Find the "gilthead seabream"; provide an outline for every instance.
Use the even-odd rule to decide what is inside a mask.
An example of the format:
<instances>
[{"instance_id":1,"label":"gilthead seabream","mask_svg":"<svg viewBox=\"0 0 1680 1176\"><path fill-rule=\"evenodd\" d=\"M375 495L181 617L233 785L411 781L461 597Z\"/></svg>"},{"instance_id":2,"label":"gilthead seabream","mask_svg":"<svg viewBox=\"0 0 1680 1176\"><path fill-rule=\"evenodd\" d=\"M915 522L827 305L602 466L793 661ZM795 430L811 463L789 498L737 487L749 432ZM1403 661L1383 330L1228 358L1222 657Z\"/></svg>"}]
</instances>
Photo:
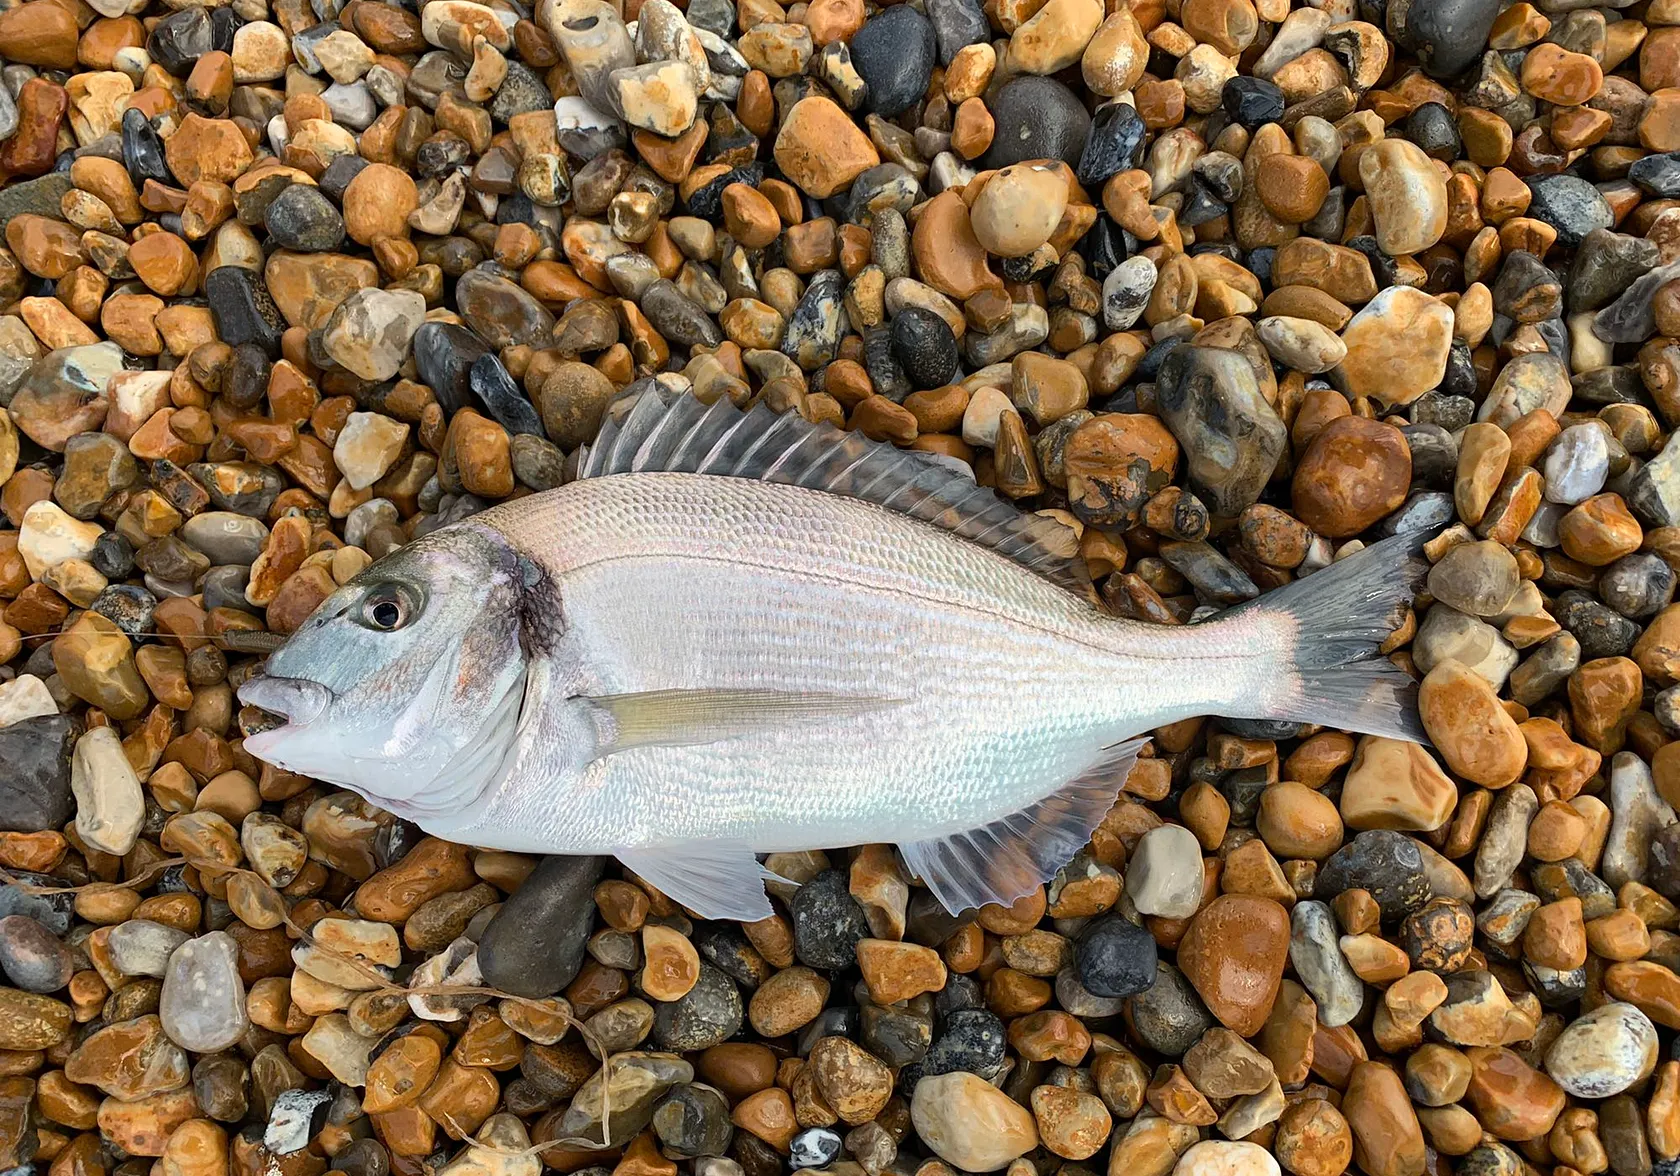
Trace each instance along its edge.
<instances>
[{"instance_id":1,"label":"gilthead seabream","mask_svg":"<svg viewBox=\"0 0 1680 1176\"><path fill-rule=\"evenodd\" d=\"M897 843L911 869L951 911L1015 899L1048 878L1090 839L1153 727L1201 714L1314 722L1379 735L1421 739L1409 677L1376 653L1414 581L1405 573L1421 537L1400 535L1207 622L1172 628L1116 619L1099 611L1055 520L1025 514L938 460L759 407L744 414L724 400L709 406L649 382L615 405L574 481L444 527L375 563L332 595L239 693L243 701L285 716L286 724L246 739L252 754L290 770L337 783L451 841L530 853L609 853L701 917L752 920L770 915L757 854L865 842Z\"/></svg>"}]
</instances>

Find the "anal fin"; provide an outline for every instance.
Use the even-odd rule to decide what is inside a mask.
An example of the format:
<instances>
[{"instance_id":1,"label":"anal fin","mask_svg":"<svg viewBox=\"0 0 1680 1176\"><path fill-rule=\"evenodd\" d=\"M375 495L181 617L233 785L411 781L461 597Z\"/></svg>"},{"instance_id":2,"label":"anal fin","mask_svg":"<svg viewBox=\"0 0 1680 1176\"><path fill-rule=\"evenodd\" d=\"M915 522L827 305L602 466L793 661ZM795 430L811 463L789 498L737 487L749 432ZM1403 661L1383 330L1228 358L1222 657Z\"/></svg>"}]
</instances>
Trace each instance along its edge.
<instances>
[{"instance_id":1,"label":"anal fin","mask_svg":"<svg viewBox=\"0 0 1680 1176\"><path fill-rule=\"evenodd\" d=\"M900 845L906 864L952 914L994 903L1006 906L1049 879L1087 844L1093 831L1116 801L1118 793L1147 738L1137 738L1107 747L1084 771L1051 794L1030 805L979 828Z\"/></svg>"},{"instance_id":2,"label":"anal fin","mask_svg":"<svg viewBox=\"0 0 1680 1176\"><path fill-rule=\"evenodd\" d=\"M728 919L750 922L768 918L773 913L763 883L767 875L750 848L739 842L722 841L688 843L619 852L617 856L629 869L675 901L704 919Z\"/></svg>"}]
</instances>

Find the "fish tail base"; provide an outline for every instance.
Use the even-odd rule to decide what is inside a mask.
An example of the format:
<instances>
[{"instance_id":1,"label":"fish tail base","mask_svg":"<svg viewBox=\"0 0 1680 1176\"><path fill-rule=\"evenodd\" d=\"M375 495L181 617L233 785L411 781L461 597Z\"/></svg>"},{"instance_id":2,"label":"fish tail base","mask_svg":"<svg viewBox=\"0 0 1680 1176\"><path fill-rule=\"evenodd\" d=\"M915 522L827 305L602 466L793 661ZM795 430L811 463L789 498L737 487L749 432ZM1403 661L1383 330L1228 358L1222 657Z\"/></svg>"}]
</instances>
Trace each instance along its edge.
<instances>
[{"instance_id":1,"label":"fish tail base","mask_svg":"<svg viewBox=\"0 0 1680 1176\"><path fill-rule=\"evenodd\" d=\"M1321 724L1362 733L1427 743L1416 708L1417 688L1413 679L1378 650L1394 631L1428 567L1417 555L1430 534L1415 532L1387 538L1233 611L1232 620L1259 621L1281 635L1282 667L1258 717Z\"/></svg>"}]
</instances>

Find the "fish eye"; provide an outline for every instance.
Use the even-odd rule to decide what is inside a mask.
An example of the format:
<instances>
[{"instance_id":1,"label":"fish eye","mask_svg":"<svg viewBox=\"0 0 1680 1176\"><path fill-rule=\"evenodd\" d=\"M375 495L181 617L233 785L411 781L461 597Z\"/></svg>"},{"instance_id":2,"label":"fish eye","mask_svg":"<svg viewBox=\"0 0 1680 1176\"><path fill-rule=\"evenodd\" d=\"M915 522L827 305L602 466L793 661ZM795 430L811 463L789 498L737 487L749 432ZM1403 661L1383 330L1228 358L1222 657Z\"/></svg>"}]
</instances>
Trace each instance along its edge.
<instances>
[{"instance_id":1,"label":"fish eye","mask_svg":"<svg viewBox=\"0 0 1680 1176\"><path fill-rule=\"evenodd\" d=\"M363 599L356 618L363 627L378 631L392 631L403 627L411 621L418 612L418 602L405 586L395 583L387 583L373 587Z\"/></svg>"}]
</instances>

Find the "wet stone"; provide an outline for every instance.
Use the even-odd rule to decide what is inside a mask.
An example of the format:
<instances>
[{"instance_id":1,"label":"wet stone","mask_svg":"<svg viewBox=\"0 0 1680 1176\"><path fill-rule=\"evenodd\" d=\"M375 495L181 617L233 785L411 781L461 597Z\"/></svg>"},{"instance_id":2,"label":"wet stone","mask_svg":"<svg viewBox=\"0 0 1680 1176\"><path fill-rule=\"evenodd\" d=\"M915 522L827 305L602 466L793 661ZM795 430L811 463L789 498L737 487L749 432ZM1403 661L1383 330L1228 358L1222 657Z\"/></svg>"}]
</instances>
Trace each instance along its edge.
<instances>
[{"instance_id":1,"label":"wet stone","mask_svg":"<svg viewBox=\"0 0 1680 1176\"><path fill-rule=\"evenodd\" d=\"M1634 162L1626 174L1629 179L1654 196L1666 198L1680 195L1680 151L1648 155Z\"/></svg>"},{"instance_id":2,"label":"wet stone","mask_svg":"<svg viewBox=\"0 0 1680 1176\"><path fill-rule=\"evenodd\" d=\"M851 966L855 961L856 944L870 934L864 911L850 894L847 876L839 870L827 870L802 885L795 894L789 908L793 924L795 954L801 963L816 969L837 970Z\"/></svg>"},{"instance_id":3,"label":"wet stone","mask_svg":"<svg viewBox=\"0 0 1680 1176\"><path fill-rule=\"evenodd\" d=\"M469 387L489 414L511 434L531 434L541 437L543 429L540 416L496 355L486 354L473 361L468 374Z\"/></svg>"},{"instance_id":4,"label":"wet stone","mask_svg":"<svg viewBox=\"0 0 1680 1176\"><path fill-rule=\"evenodd\" d=\"M722 332L702 308L683 293L674 283L662 278L650 285L642 294L641 307L653 326L670 341L689 347L703 346L715 348L722 340Z\"/></svg>"},{"instance_id":5,"label":"wet stone","mask_svg":"<svg viewBox=\"0 0 1680 1176\"><path fill-rule=\"evenodd\" d=\"M1582 1098L1604 1098L1621 1093L1651 1069L1657 1058L1657 1033L1649 1018L1634 1005L1614 1001L1581 1016L1564 1029L1546 1051L1545 1070L1568 1094Z\"/></svg>"},{"instance_id":6,"label":"wet stone","mask_svg":"<svg viewBox=\"0 0 1680 1176\"><path fill-rule=\"evenodd\" d=\"M281 247L303 252L323 252L335 249L345 240L344 221L335 206L318 188L303 184L292 184L268 205L264 222L271 239Z\"/></svg>"},{"instance_id":7,"label":"wet stone","mask_svg":"<svg viewBox=\"0 0 1680 1176\"><path fill-rule=\"evenodd\" d=\"M477 360L493 353L493 349L469 329L453 323L426 322L417 330L411 342L414 357L421 381L432 388L446 412L452 413L473 403L470 373Z\"/></svg>"},{"instance_id":8,"label":"wet stone","mask_svg":"<svg viewBox=\"0 0 1680 1176\"><path fill-rule=\"evenodd\" d=\"M1176 350L1162 365L1155 391L1162 418L1186 451L1191 487L1216 515L1233 516L1258 499L1287 442L1283 423L1261 394L1252 367L1243 356L1231 350L1192 346Z\"/></svg>"},{"instance_id":9,"label":"wet stone","mask_svg":"<svg viewBox=\"0 0 1680 1176\"><path fill-rule=\"evenodd\" d=\"M212 1053L230 1046L243 1035L249 1024L245 1009L245 990L237 969L238 944L224 932L217 931L182 944L171 955L163 980L159 1011L165 1032L180 1046L198 1053Z\"/></svg>"},{"instance_id":10,"label":"wet stone","mask_svg":"<svg viewBox=\"0 0 1680 1176\"><path fill-rule=\"evenodd\" d=\"M896 117L918 100L926 90L935 61L935 36L933 23L910 6L890 6L867 22L853 35L849 46L853 63L867 85L866 110L886 118Z\"/></svg>"},{"instance_id":11,"label":"wet stone","mask_svg":"<svg viewBox=\"0 0 1680 1176\"><path fill-rule=\"evenodd\" d=\"M604 863L599 857L546 857L520 887L505 901L480 938L477 959L486 982L507 992L526 997L546 997L560 990L577 975L591 929L594 885L599 880Z\"/></svg>"},{"instance_id":12,"label":"wet stone","mask_svg":"<svg viewBox=\"0 0 1680 1176\"><path fill-rule=\"evenodd\" d=\"M940 1032L934 1039L921 1062L922 1075L933 1075L958 1071L966 1071L989 1079L1001 1071L1005 1060L1006 1032L1003 1024L995 1014L983 1009L958 1009L946 1015Z\"/></svg>"},{"instance_id":13,"label":"wet stone","mask_svg":"<svg viewBox=\"0 0 1680 1176\"><path fill-rule=\"evenodd\" d=\"M1142 928L1119 916L1108 916L1092 924L1080 938L1076 956L1079 981L1086 990L1099 997L1114 998L1128 997L1145 990L1155 981L1157 954L1154 938Z\"/></svg>"},{"instance_id":14,"label":"wet stone","mask_svg":"<svg viewBox=\"0 0 1680 1176\"><path fill-rule=\"evenodd\" d=\"M1083 105L1070 89L1049 77L1025 76L1012 80L1000 90L991 106L995 127L992 144L982 162L989 170L1035 159L1060 159L1072 165L1078 165L1092 120Z\"/></svg>"},{"instance_id":15,"label":"wet stone","mask_svg":"<svg viewBox=\"0 0 1680 1176\"><path fill-rule=\"evenodd\" d=\"M1582 592L1571 590L1560 594L1554 614L1565 630L1576 639L1578 660L1586 660L1623 655L1628 652L1639 635L1639 625Z\"/></svg>"},{"instance_id":16,"label":"wet stone","mask_svg":"<svg viewBox=\"0 0 1680 1176\"><path fill-rule=\"evenodd\" d=\"M123 160L136 187L149 179L165 184L173 184L174 180L165 159L162 139L142 111L132 107L123 113L121 135Z\"/></svg>"},{"instance_id":17,"label":"wet stone","mask_svg":"<svg viewBox=\"0 0 1680 1176\"><path fill-rule=\"evenodd\" d=\"M0 885L0 917L23 915L35 920L55 936L62 936L69 930L73 916L74 894L64 893L34 894L33 890L61 891L71 884L67 880L32 871L12 870L8 873L16 880Z\"/></svg>"},{"instance_id":18,"label":"wet stone","mask_svg":"<svg viewBox=\"0 0 1680 1176\"><path fill-rule=\"evenodd\" d=\"M257 344L272 358L280 355L280 337L287 325L258 273L239 266L221 266L208 272L204 281L205 293L215 319L219 336L231 345Z\"/></svg>"},{"instance_id":19,"label":"wet stone","mask_svg":"<svg viewBox=\"0 0 1680 1176\"><path fill-rule=\"evenodd\" d=\"M9 768L0 779L0 829L19 832L35 832L62 827L71 817L70 760L78 725L72 715L52 715L24 719L0 728L0 758Z\"/></svg>"},{"instance_id":20,"label":"wet stone","mask_svg":"<svg viewBox=\"0 0 1680 1176\"><path fill-rule=\"evenodd\" d=\"M1571 266L1567 288L1568 305L1572 312L1596 310L1614 300L1636 280L1657 266L1661 258L1660 251L1647 239L1600 228L1590 231L1581 241Z\"/></svg>"},{"instance_id":21,"label":"wet stone","mask_svg":"<svg viewBox=\"0 0 1680 1176\"><path fill-rule=\"evenodd\" d=\"M986 41L989 36L989 26L982 8L972 0L930 0L927 14L933 26L941 65L948 66L959 51L965 46Z\"/></svg>"},{"instance_id":22,"label":"wet stone","mask_svg":"<svg viewBox=\"0 0 1680 1176\"><path fill-rule=\"evenodd\" d=\"M1329 906L1322 901L1297 902L1291 913L1290 960L1302 983L1317 1001L1320 1022L1333 1028L1347 1023L1357 1016L1364 1003L1364 985L1341 951L1338 930Z\"/></svg>"},{"instance_id":23,"label":"wet stone","mask_svg":"<svg viewBox=\"0 0 1680 1176\"><path fill-rule=\"evenodd\" d=\"M1238 76L1225 82L1220 95L1221 105L1233 121L1252 131L1269 122L1279 121L1283 116L1285 108L1285 98L1278 86L1263 78Z\"/></svg>"},{"instance_id":24,"label":"wet stone","mask_svg":"<svg viewBox=\"0 0 1680 1176\"><path fill-rule=\"evenodd\" d=\"M892 323L892 347L894 357L914 387L918 389L933 389L952 382L958 371L958 355L956 341L949 325L937 313L918 307L907 307L895 316Z\"/></svg>"},{"instance_id":25,"label":"wet stone","mask_svg":"<svg viewBox=\"0 0 1680 1176\"><path fill-rule=\"evenodd\" d=\"M1587 181L1571 175L1530 176L1529 185L1532 197L1527 213L1557 230L1559 246L1570 247L1579 245L1588 234L1596 229L1610 229L1614 219L1610 207L1598 190Z\"/></svg>"},{"instance_id":26,"label":"wet stone","mask_svg":"<svg viewBox=\"0 0 1680 1176\"><path fill-rule=\"evenodd\" d=\"M1345 890L1360 889L1367 891L1376 899L1385 919L1399 919L1424 904L1430 893L1421 855L1415 842L1400 833L1384 830L1368 830L1360 833L1321 865L1315 884L1315 893L1326 900Z\"/></svg>"},{"instance_id":27,"label":"wet stone","mask_svg":"<svg viewBox=\"0 0 1680 1176\"><path fill-rule=\"evenodd\" d=\"M682 1157L719 1156L727 1149L732 1133L729 1117L730 1106L722 1093L712 1087L696 1083L678 1087L665 1096L653 1110L652 1127L669 1153Z\"/></svg>"},{"instance_id":28,"label":"wet stone","mask_svg":"<svg viewBox=\"0 0 1680 1176\"><path fill-rule=\"evenodd\" d=\"M1151 1049L1165 1056L1180 1057L1215 1023L1195 989L1179 970L1164 961L1158 961L1155 981L1150 988L1132 998L1130 1018L1140 1040Z\"/></svg>"},{"instance_id":29,"label":"wet stone","mask_svg":"<svg viewBox=\"0 0 1680 1176\"><path fill-rule=\"evenodd\" d=\"M0 971L13 986L30 993L52 993L64 988L74 972L74 959L69 950L55 935L38 921L25 915L10 915L0 918Z\"/></svg>"},{"instance_id":30,"label":"wet stone","mask_svg":"<svg viewBox=\"0 0 1680 1176\"><path fill-rule=\"evenodd\" d=\"M651 1038L663 1048L678 1052L702 1050L726 1041L740 1030L744 1016L744 1007L741 995L733 980L716 968L702 962L696 984L679 1000L657 1003Z\"/></svg>"},{"instance_id":31,"label":"wet stone","mask_svg":"<svg viewBox=\"0 0 1680 1176\"><path fill-rule=\"evenodd\" d=\"M824 270L813 276L787 324L780 350L795 361L805 371L814 371L831 361L837 355L840 338L846 329L847 321L843 301L845 278L838 270Z\"/></svg>"},{"instance_id":32,"label":"wet stone","mask_svg":"<svg viewBox=\"0 0 1680 1176\"><path fill-rule=\"evenodd\" d=\"M576 1091L559 1124L560 1135L608 1141L616 1146L627 1142L651 1122L655 1105L670 1088L693 1080L693 1065L671 1054L632 1051L614 1055L609 1064L596 1072ZM609 1116L610 1127L599 1118L604 1106Z\"/></svg>"},{"instance_id":33,"label":"wet stone","mask_svg":"<svg viewBox=\"0 0 1680 1176\"><path fill-rule=\"evenodd\" d=\"M1078 178L1083 185L1099 185L1115 174L1138 166L1142 162L1147 128L1133 106L1121 101L1101 106L1092 118L1076 168Z\"/></svg>"},{"instance_id":34,"label":"wet stone","mask_svg":"<svg viewBox=\"0 0 1680 1176\"><path fill-rule=\"evenodd\" d=\"M1500 6L1487 0L1424 0L1408 9L1404 17L1403 38L1417 53L1427 72L1436 78L1454 78L1480 57Z\"/></svg>"},{"instance_id":35,"label":"wet stone","mask_svg":"<svg viewBox=\"0 0 1680 1176\"><path fill-rule=\"evenodd\" d=\"M500 348L510 344L543 345L554 325L554 317L531 294L507 279L480 269L475 269L463 275L456 284L456 297L462 316L474 331L493 346Z\"/></svg>"}]
</instances>

